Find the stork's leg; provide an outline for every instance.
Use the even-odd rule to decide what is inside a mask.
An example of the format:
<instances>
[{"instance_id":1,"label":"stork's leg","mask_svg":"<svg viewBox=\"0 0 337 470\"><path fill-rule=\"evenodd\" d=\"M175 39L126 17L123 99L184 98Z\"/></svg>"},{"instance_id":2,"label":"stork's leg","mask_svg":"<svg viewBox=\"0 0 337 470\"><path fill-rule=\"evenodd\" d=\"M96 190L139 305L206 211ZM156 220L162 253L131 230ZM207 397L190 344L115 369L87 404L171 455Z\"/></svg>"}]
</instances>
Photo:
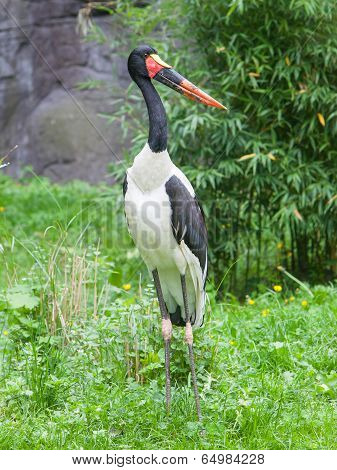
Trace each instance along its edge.
<instances>
[{"instance_id":1,"label":"stork's leg","mask_svg":"<svg viewBox=\"0 0 337 470\"><path fill-rule=\"evenodd\" d=\"M164 300L159 277L157 269L152 272L153 276L155 285L160 308L162 319L162 333L164 341L165 349L165 359L166 381L166 408L168 414L170 410L171 397L170 378L170 344L172 333L172 325Z\"/></svg>"},{"instance_id":2,"label":"stork's leg","mask_svg":"<svg viewBox=\"0 0 337 470\"><path fill-rule=\"evenodd\" d=\"M191 323L191 317L189 309L187 293L186 284L186 280L185 275L181 275L181 281L183 296L186 317L186 321L185 340L188 346L190 363L191 373L196 407L198 419L200 421L202 421L200 402L197 383L195 368L195 364L193 346L193 335Z\"/></svg>"}]
</instances>

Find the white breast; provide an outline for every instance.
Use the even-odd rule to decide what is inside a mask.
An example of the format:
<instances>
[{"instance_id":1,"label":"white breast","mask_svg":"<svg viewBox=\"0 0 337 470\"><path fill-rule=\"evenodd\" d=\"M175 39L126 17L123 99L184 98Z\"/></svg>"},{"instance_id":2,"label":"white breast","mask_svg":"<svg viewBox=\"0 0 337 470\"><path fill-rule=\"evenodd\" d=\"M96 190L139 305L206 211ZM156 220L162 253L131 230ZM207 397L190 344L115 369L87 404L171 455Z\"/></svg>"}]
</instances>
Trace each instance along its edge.
<instances>
[{"instance_id":1,"label":"white breast","mask_svg":"<svg viewBox=\"0 0 337 470\"><path fill-rule=\"evenodd\" d=\"M165 184L172 175L176 175L184 184L193 197L195 195L193 187L185 175L179 168L175 166L166 150L162 152L154 153L146 142L146 144L139 154L135 158L133 164L127 171L128 176L142 192L147 192L155 189Z\"/></svg>"},{"instance_id":2,"label":"white breast","mask_svg":"<svg viewBox=\"0 0 337 470\"><path fill-rule=\"evenodd\" d=\"M168 176L171 172L174 165L167 151L155 153L152 151L147 143L139 154L135 158L132 167L128 169L128 176L138 187L143 192L147 192L159 187L166 181Z\"/></svg>"}]
</instances>

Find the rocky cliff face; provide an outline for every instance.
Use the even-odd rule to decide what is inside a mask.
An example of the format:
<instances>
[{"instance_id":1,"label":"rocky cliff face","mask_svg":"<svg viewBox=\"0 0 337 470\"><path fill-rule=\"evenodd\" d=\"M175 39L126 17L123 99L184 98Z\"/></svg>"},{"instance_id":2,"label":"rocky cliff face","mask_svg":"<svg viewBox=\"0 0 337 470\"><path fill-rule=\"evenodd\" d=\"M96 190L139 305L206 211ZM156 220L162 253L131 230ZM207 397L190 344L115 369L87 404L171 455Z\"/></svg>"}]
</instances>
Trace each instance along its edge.
<instances>
[{"instance_id":1,"label":"rocky cliff face","mask_svg":"<svg viewBox=\"0 0 337 470\"><path fill-rule=\"evenodd\" d=\"M33 166L34 171L58 181L63 181L75 178L96 182L105 178L107 165L116 159L112 151L120 158L123 150L121 134L118 124L108 126L98 113L113 112L116 98L123 96L123 91L130 84L125 58L110 45L85 42L76 34L76 17L79 9L85 2L78 0L2 0L5 8L0 5L0 157L17 144L19 148L11 154L8 171L16 177L25 165ZM110 16L100 16L95 20L101 28L116 37L122 32L117 18ZM106 84L97 90L80 91L76 85L89 79L102 81Z\"/></svg>"}]
</instances>

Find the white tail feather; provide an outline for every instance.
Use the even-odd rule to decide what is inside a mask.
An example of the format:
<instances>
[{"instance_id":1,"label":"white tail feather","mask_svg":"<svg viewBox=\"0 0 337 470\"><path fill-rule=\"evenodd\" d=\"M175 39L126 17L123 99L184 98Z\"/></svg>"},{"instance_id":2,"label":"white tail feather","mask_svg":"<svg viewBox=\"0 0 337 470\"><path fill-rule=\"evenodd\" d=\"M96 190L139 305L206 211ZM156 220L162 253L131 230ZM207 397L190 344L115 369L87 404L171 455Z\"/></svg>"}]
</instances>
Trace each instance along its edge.
<instances>
[{"instance_id":1,"label":"white tail feather","mask_svg":"<svg viewBox=\"0 0 337 470\"><path fill-rule=\"evenodd\" d=\"M199 260L192 252L182 240L180 246L182 252L186 260L191 276L194 287L195 293L195 301L196 319L193 327L200 327L203 322L205 303L205 296L203 275Z\"/></svg>"}]
</instances>

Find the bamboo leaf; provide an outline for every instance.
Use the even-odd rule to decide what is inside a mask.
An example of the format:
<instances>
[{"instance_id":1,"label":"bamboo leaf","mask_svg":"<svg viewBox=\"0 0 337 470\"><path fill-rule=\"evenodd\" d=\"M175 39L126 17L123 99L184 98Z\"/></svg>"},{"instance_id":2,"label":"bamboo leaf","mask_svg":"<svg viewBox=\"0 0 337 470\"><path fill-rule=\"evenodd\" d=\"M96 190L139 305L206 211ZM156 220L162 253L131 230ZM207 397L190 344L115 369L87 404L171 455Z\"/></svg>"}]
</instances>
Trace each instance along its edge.
<instances>
[{"instance_id":1,"label":"bamboo leaf","mask_svg":"<svg viewBox=\"0 0 337 470\"><path fill-rule=\"evenodd\" d=\"M317 113L317 117L320 123L324 128L325 125L325 120L324 116L320 113Z\"/></svg>"},{"instance_id":2,"label":"bamboo leaf","mask_svg":"<svg viewBox=\"0 0 337 470\"><path fill-rule=\"evenodd\" d=\"M299 211L297 211L299 210L295 208L293 211L294 216L300 221L303 222L303 218Z\"/></svg>"},{"instance_id":3,"label":"bamboo leaf","mask_svg":"<svg viewBox=\"0 0 337 470\"><path fill-rule=\"evenodd\" d=\"M239 159L238 157L238 161L243 161L254 158L256 155L256 153L250 153L252 154L248 154L241 156Z\"/></svg>"}]
</instances>

